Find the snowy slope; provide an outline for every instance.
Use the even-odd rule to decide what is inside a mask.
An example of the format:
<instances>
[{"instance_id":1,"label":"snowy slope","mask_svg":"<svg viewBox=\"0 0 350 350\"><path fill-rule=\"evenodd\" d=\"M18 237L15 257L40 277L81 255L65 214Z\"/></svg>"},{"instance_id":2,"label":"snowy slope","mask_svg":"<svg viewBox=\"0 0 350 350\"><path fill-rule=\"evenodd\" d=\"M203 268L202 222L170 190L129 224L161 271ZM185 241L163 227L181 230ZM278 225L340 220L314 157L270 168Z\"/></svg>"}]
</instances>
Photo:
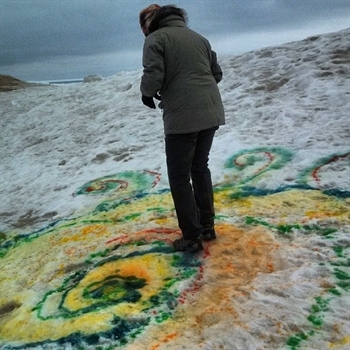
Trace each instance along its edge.
<instances>
[{"instance_id":1,"label":"snowy slope","mask_svg":"<svg viewBox=\"0 0 350 350\"><path fill-rule=\"evenodd\" d=\"M350 347L349 291L350 178L350 29L339 32L312 37L301 41L220 59L225 78L219 85L226 112L226 125L218 130L212 150L210 162L216 197L218 240L191 264L196 272L188 281L184 276L167 295L171 294L176 304L160 321L149 316L161 311L154 307L146 310L118 311L129 323L112 327L112 319L102 319L110 310L105 308L66 314L53 312L54 298L70 280L71 272L90 271L84 278L95 278L91 265L86 265L86 256L103 250L106 241L127 244L120 256L129 257L134 235L139 235L160 254L171 254L155 248L155 240L164 240L167 245L178 234L167 183L161 111L147 109L140 101L139 83L142 71L125 72L91 83L29 88L0 94L1 130L0 237L2 245L0 279L0 347L35 344L40 348L96 347L123 346L127 349L343 349ZM150 275L159 273L157 265L150 264ZM101 267L101 261L94 261L99 253L88 261ZM112 190L101 189L106 183L113 184ZM95 213L102 202L107 210ZM119 331L118 335L106 332L109 328ZM177 266L186 276L186 266ZM120 202L121 198L132 198L131 202ZM13 332L21 324L24 332ZM27 266L40 266L34 271ZM129 234L131 242L122 238Z\"/></svg>"},{"instance_id":2,"label":"snowy slope","mask_svg":"<svg viewBox=\"0 0 350 350\"><path fill-rule=\"evenodd\" d=\"M78 183L124 170L158 170L165 175L163 138L161 112L148 110L140 102L139 83L141 71L122 73L99 82L31 89L1 95L2 133L1 148L2 152L1 211L9 214L3 216L3 229L11 229L20 217L31 211L33 217L48 219L50 213L57 212L56 218L66 217L81 208L81 204L68 199ZM292 171L297 172L308 163L328 154L331 146L334 153L349 150L349 49L348 30L249 53L236 57L226 58L221 63L224 73L224 79L220 85L227 116L227 125L219 130L212 152L214 179L219 182L222 164L231 153L247 147L270 146L278 145L293 149L296 153ZM340 187L349 188L349 178L340 176L343 180ZM285 182L284 177L270 180L277 186ZM166 175L162 177L166 186Z\"/></svg>"}]
</instances>

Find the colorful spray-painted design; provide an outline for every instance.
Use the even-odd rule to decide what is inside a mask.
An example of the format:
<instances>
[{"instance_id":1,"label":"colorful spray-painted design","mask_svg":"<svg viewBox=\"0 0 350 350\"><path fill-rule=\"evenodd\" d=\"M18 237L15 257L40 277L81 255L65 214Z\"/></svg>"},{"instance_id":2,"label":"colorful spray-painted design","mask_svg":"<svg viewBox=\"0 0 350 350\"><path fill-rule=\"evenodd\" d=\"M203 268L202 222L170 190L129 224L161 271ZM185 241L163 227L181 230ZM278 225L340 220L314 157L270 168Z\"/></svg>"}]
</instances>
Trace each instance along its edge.
<instances>
[{"instance_id":1,"label":"colorful spray-painted design","mask_svg":"<svg viewBox=\"0 0 350 350\"><path fill-rule=\"evenodd\" d=\"M30 348L47 346L109 349L130 345L147 344L147 348L155 350L170 342L175 349L176 341L187 328L198 330L211 326L224 317L242 326L233 302L249 292L243 286L253 286L256 277L273 273L278 269L276 256L288 243L284 238L296 233L321 237L333 249L334 258L320 262L326 267L331 279L310 302L310 310L298 331L279 331L286 349L298 349L320 335L326 326L325 317L333 312L332 305L338 298L350 294L350 247L336 237L338 233L350 227L350 188L330 187L330 173L335 171L334 163L341 163L340 169L350 169L350 153L330 155L301 172L294 184L276 188L262 188L254 185L261 179L289 164L293 156L288 150L274 147L240 151L228 159L222 182L215 186L216 222L219 239L214 243L206 243L204 252L192 255L174 252L170 243L180 235L169 190L156 190L161 174L154 172L125 172L93 180L77 189L73 196L86 195L97 199L95 209L81 217L69 218L51 223L42 229L24 234L9 233L1 235L0 262L0 345L5 349ZM349 334L339 340L336 336L330 346L350 343Z\"/></svg>"}]
</instances>

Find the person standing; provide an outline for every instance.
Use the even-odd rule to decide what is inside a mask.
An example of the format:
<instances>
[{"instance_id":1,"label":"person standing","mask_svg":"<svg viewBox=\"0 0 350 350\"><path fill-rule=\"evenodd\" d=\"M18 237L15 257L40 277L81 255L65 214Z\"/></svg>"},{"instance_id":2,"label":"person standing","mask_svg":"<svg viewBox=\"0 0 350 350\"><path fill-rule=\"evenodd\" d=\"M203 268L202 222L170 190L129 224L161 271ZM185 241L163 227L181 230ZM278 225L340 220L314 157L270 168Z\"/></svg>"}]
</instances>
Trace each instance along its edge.
<instances>
[{"instance_id":1,"label":"person standing","mask_svg":"<svg viewBox=\"0 0 350 350\"><path fill-rule=\"evenodd\" d=\"M214 226L214 203L211 173L208 167L209 155L215 133L219 126L225 124L225 114L219 90L217 84L222 80L222 70L217 61L217 55L212 49L208 40L187 27L187 15L185 11L173 5L160 6L156 4L152 4L141 11L139 17L141 29L146 37L143 48L143 73L140 86L143 103L150 108L155 109L154 97L160 101L159 106L163 111L163 119L165 138L166 163L170 188L182 237L173 242L174 250L179 251L196 252L203 249L202 240L212 240L216 238Z\"/></svg>"}]
</instances>

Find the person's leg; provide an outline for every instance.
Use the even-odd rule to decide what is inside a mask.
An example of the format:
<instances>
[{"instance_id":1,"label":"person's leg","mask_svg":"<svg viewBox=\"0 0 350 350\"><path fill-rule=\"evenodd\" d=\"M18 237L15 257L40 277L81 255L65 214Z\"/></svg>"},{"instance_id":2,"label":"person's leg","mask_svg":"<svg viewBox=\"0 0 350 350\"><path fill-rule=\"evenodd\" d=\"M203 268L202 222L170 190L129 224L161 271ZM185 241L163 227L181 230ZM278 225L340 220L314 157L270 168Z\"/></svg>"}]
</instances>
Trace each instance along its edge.
<instances>
[{"instance_id":1,"label":"person's leg","mask_svg":"<svg viewBox=\"0 0 350 350\"><path fill-rule=\"evenodd\" d=\"M215 213L214 210L214 203L212 183L210 170L208 166L209 155L215 132L218 128L212 128L199 132L198 134L195 152L192 163L191 173L192 181L196 203L200 213L200 223L205 228L204 232L210 228L211 230L209 235L210 239L215 239L215 231L213 230Z\"/></svg>"},{"instance_id":2,"label":"person's leg","mask_svg":"<svg viewBox=\"0 0 350 350\"><path fill-rule=\"evenodd\" d=\"M165 137L166 152L168 175L170 187L178 220L179 226L182 232L184 239L190 239L197 238L200 236L202 229L199 214L190 180L191 174L191 166L195 153L198 132L189 134L170 134Z\"/></svg>"}]
</instances>

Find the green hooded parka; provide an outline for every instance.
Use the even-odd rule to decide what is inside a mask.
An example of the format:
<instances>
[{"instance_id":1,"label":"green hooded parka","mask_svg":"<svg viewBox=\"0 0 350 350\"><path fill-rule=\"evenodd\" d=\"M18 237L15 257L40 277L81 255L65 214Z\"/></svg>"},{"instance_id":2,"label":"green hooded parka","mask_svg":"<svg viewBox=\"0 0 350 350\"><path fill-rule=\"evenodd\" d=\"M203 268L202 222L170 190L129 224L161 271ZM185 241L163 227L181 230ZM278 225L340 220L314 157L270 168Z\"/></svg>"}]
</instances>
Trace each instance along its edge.
<instances>
[{"instance_id":1,"label":"green hooded parka","mask_svg":"<svg viewBox=\"0 0 350 350\"><path fill-rule=\"evenodd\" d=\"M149 97L153 97L159 92L161 96L161 102L159 106L163 110L164 134L179 134L196 132L225 124L224 110L219 90L217 85L222 77L222 70L218 63L216 54L211 48L209 41L202 36L187 27L184 11L170 5L161 7L150 24L149 33L145 40L143 51L143 74L140 88L143 95Z\"/></svg>"}]
</instances>

